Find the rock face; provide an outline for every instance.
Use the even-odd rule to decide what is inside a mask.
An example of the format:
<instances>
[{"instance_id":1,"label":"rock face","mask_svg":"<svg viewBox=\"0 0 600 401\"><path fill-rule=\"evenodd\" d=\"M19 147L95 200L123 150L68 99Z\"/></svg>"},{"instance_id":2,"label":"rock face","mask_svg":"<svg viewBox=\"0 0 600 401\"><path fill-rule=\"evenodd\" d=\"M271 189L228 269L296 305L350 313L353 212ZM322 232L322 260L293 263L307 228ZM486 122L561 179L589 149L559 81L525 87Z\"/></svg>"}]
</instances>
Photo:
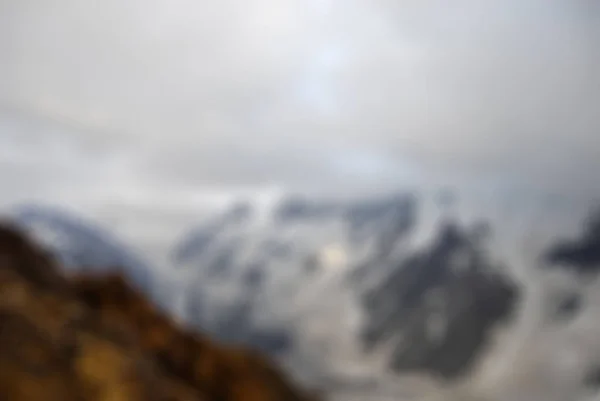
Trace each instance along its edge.
<instances>
[{"instance_id":1,"label":"rock face","mask_svg":"<svg viewBox=\"0 0 600 401\"><path fill-rule=\"evenodd\" d=\"M59 400L130 401L140 400L271 401L294 400L317 400L314 396L304 393L283 376L274 365L260 355L245 349L222 346L201 335L187 331L159 312L118 274L65 278L50 257L18 231L4 224L0 228L0 390L0 399L15 401Z\"/></svg>"},{"instance_id":2,"label":"rock face","mask_svg":"<svg viewBox=\"0 0 600 401\"><path fill-rule=\"evenodd\" d=\"M587 223L578 239L559 241L547 250L545 257L546 261L553 265L564 265L578 273L597 273L600 269L600 209L588 217L589 219Z\"/></svg>"},{"instance_id":3,"label":"rock face","mask_svg":"<svg viewBox=\"0 0 600 401\"><path fill-rule=\"evenodd\" d=\"M272 341L264 350L274 351L275 344L301 345L313 340L308 349L336 350L327 356L315 355L316 365L325 365L356 351L357 345L379 355L385 352L392 368L401 373L418 372L454 379L468 372L487 344L493 331L504 318L508 317L519 294L519 287L486 254L484 244L491 236L491 226L481 223L466 228L458 218L450 222L452 213L437 210L410 193L394 193L383 197L349 200L313 199L301 196L290 196L266 207L236 207L199 227L183 240L177 254L190 274L191 290L188 300L190 321L201 321L203 327L217 327L213 335L240 343L252 338L244 328L253 326L242 318L275 306L292 304L293 308L276 310L274 314L285 320L287 312L303 322L291 331L293 342ZM210 305L213 298L217 306L205 309L219 311L217 323L223 318L226 324L216 324L202 315L202 306ZM449 208L453 204L452 194L442 193L439 200L442 208ZM348 347L344 348L340 333L348 334ZM289 290L281 291L282 283L288 283ZM235 304L230 294L241 295ZM241 334L241 338L232 338L230 333ZM254 293L270 295L257 298ZM220 294L228 294L223 301Z\"/></svg>"},{"instance_id":4,"label":"rock face","mask_svg":"<svg viewBox=\"0 0 600 401\"><path fill-rule=\"evenodd\" d=\"M243 344L273 355L288 355L295 352L307 332L305 322L298 323L300 319L320 320L325 308L314 307L309 304L343 305L340 309L347 310L355 306L343 303L335 292L317 294L315 289L327 282L339 280L348 291L362 292L362 284L388 266L397 245L408 237L416 223L417 199L411 193L396 192L383 196L361 199L332 199L290 194L267 204L253 199L231 205L229 209L211 216L191 229L177 242L172 254L173 275L185 275L185 287L180 293L182 314L189 323L202 327L215 337L233 344ZM330 320L331 333L349 329L345 326L333 328L334 322ZM337 342L336 336L327 341ZM341 311L336 315L341 316L347 312Z\"/></svg>"},{"instance_id":5,"label":"rock face","mask_svg":"<svg viewBox=\"0 0 600 401\"><path fill-rule=\"evenodd\" d=\"M436 240L428 247L410 256L378 286L366 296L364 302L369 318L362 337L367 349L383 343L392 343L391 367L398 372L421 371L448 379L456 378L466 372L486 342L490 330L510 314L518 295L518 287L486 260L477 243L481 233L476 230L471 234L451 223L441 228Z\"/></svg>"}]
</instances>

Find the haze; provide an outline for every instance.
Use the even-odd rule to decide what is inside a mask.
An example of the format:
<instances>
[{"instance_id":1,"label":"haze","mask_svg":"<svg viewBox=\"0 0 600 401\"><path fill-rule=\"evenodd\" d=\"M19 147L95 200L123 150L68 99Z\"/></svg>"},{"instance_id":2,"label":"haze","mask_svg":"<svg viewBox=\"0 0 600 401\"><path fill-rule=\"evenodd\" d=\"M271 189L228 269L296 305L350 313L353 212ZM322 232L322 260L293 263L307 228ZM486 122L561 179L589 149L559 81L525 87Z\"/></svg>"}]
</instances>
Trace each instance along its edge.
<instances>
[{"instance_id":1,"label":"haze","mask_svg":"<svg viewBox=\"0 0 600 401\"><path fill-rule=\"evenodd\" d=\"M354 0L229 0L211 1L171 0L87 1L65 0L0 0L0 98L3 129L0 134L2 205L35 199L70 204L109 219L145 210L173 222L203 202L233 193L267 187L364 192L418 185L449 186L476 182L588 198L599 195L594 175L600 165L597 129L600 124L600 10L598 2L581 0L424 1Z\"/></svg>"}]
</instances>

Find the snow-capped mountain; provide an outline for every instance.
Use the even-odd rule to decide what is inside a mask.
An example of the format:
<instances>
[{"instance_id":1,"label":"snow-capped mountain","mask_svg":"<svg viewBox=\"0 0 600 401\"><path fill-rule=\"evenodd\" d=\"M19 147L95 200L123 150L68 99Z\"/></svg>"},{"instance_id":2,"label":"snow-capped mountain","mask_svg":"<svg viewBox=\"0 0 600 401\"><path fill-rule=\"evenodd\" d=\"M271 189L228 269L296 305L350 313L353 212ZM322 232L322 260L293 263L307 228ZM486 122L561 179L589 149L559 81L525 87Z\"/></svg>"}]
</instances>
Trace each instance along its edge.
<instances>
[{"instance_id":1,"label":"snow-capped mountain","mask_svg":"<svg viewBox=\"0 0 600 401\"><path fill-rule=\"evenodd\" d=\"M230 342L244 343L279 356L297 374L343 390L352 387L354 395L361 392L355 386L380 389L394 382L383 378L409 377L417 372L458 383L477 368L485 384L511 374L510 362L522 357L521 347L531 347L543 361L547 347L568 346L569 325L594 312L589 294L571 285L558 285L548 278L553 271L537 267L561 264L576 267L575 271L594 272L598 263L595 219L580 238L572 230L536 217L540 225L519 237L514 235L526 224L523 215L482 218L474 202L462 208L402 192L369 198L340 200L286 194L266 202L249 197L239 199L207 218L194 222L171 249L170 265L157 267L143 262L128 246L92 223L57 209L32 206L14 208L11 213L12 219L46 244L69 266L93 268L120 266L170 312L190 324ZM556 336L532 341L547 324L547 316L558 327ZM577 364L583 380L592 381L594 363L588 361ZM567 237L564 241L547 241L551 226ZM531 246L536 231L544 237L544 247ZM500 355L492 345L505 338ZM521 242L530 254L518 253ZM588 327L584 333L596 333L596 328Z\"/></svg>"},{"instance_id":2,"label":"snow-capped mountain","mask_svg":"<svg viewBox=\"0 0 600 401\"><path fill-rule=\"evenodd\" d=\"M484 247L486 232L484 224L464 225L447 217L439 206L436 219L424 214L419 199L409 193L395 193L387 196L347 201L315 199L299 196L283 196L266 211L260 205L244 202L232 204L231 208L190 230L173 249L173 264L186 283L178 313L186 319L205 327L214 327L225 311L227 316L235 316L242 306L252 321L282 322L294 332L294 347L303 358L313 358L328 371L345 375L357 373L374 365L366 360L379 358L380 350L386 349L383 364L399 371L423 371L452 378L467 369L487 340L490 329L510 314L518 297L518 287L508 273L488 259ZM410 353L403 344L410 344Z\"/></svg>"}]
</instances>

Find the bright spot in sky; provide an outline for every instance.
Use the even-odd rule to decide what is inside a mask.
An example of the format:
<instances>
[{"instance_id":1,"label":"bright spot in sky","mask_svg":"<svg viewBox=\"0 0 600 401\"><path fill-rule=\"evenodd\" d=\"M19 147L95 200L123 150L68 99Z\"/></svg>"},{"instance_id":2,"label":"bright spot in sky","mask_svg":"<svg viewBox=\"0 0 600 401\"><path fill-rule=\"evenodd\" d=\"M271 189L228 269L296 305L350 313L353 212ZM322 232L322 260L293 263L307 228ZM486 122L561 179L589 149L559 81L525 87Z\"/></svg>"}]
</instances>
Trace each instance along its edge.
<instances>
[{"instance_id":1,"label":"bright spot in sky","mask_svg":"<svg viewBox=\"0 0 600 401\"><path fill-rule=\"evenodd\" d=\"M313 109L321 113L335 113L337 104L331 85L330 80L339 68L343 67L344 57L344 53L341 47L330 44L324 46L314 53L314 57L307 61L307 65L305 71L305 75L299 80L298 89L297 89L300 100Z\"/></svg>"}]
</instances>

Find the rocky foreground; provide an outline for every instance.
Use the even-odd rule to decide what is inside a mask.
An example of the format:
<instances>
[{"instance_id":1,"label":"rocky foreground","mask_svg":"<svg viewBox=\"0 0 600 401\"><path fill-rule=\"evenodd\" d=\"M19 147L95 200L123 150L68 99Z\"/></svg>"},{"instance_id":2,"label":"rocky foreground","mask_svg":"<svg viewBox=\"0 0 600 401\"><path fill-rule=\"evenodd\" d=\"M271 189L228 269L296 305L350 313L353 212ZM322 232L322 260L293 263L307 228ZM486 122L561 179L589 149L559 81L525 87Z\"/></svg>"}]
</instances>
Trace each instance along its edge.
<instances>
[{"instance_id":1,"label":"rocky foreground","mask_svg":"<svg viewBox=\"0 0 600 401\"><path fill-rule=\"evenodd\" d=\"M0 400L19 401L69 401L74 400L115 401L158 400L255 401L318 400L317 396L301 391L269 361L258 354L246 349L222 346L199 334L187 331L161 313L119 275L107 275L67 277L47 253L10 225L0 223Z\"/></svg>"}]
</instances>

